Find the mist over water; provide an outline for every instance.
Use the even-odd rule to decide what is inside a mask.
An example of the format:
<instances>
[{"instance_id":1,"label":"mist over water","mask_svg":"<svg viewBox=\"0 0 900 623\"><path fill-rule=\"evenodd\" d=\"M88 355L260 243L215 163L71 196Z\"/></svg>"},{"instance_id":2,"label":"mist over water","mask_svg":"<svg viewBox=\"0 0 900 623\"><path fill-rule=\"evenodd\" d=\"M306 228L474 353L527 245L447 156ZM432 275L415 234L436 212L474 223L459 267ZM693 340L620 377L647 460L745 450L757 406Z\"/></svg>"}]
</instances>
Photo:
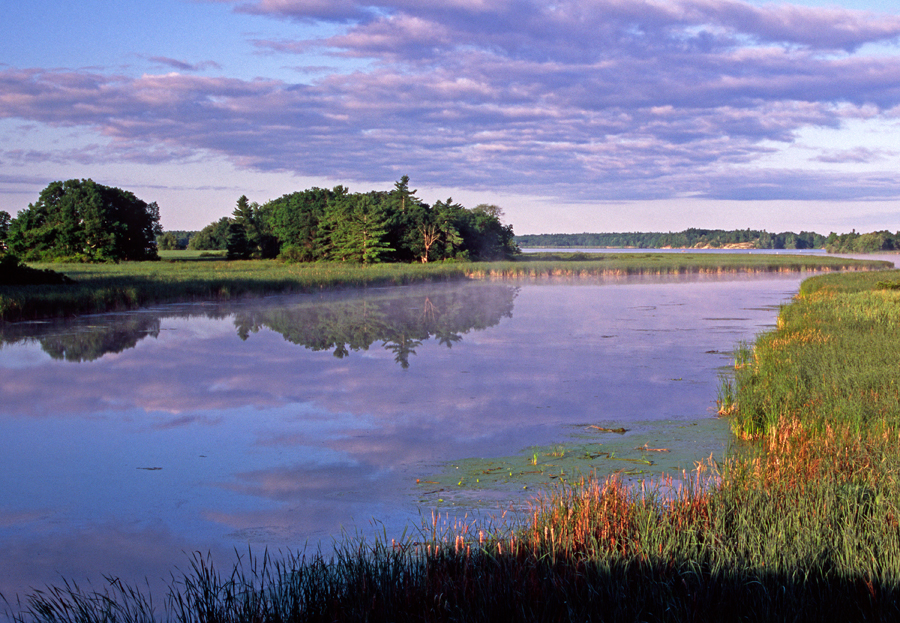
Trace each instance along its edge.
<instances>
[{"instance_id":1,"label":"mist over water","mask_svg":"<svg viewBox=\"0 0 900 623\"><path fill-rule=\"evenodd\" d=\"M0 438L4 439L0 462L0 591L8 596L66 578L101 586L104 574L161 588L175 566L186 568L190 552L208 552L227 567L238 553L321 544L326 551L341 533L384 531L392 537L433 509L455 513L452 496L441 502L415 483L455 461L515 455L530 447L564 442L586 425L627 428L627 445L674 443L671 431L678 427L683 468L728 446L728 423L714 418L717 376L738 340L748 340L774 323L778 306L796 293L801 275L755 277L646 279L537 285L525 282L461 283L384 288L216 304L177 305L63 321L6 324L0 330ZM483 511L489 513L525 499L500 492Z\"/></svg>"}]
</instances>

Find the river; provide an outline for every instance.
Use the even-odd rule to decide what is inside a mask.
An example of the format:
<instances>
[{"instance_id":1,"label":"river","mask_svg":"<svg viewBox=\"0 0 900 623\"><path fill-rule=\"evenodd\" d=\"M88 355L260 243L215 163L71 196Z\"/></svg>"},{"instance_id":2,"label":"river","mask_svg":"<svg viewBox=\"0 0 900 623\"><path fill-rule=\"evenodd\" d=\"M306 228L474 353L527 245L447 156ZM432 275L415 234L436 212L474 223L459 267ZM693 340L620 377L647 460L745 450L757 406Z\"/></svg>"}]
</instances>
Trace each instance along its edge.
<instances>
[{"instance_id":1,"label":"river","mask_svg":"<svg viewBox=\"0 0 900 623\"><path fill-rule=\"evenodd\" d=\"M158 595L176 567L186 568L191 551L209 552L226 567L239 552L328 546L343 534L398 534L433 513L490 515L523 504L543 482L490 479L473 484L458 474L495 471L495 465L525 465L593 448L582 468L604 474L619 470L639 477L687 469L709 455L721 456L731 441L728 422L714 416L718 375L730 365L733 346L774 325L778 307L796 293L803 275L643 278L538 285L514 282L425 285L269 298L223 304L174 305L60 321L6 324L2 329L0 408L0 590L7 598L66 579L102 587L104 575L149 585ZM646 448L669 450L648 455Z\"/></svg>"}]
</instances>

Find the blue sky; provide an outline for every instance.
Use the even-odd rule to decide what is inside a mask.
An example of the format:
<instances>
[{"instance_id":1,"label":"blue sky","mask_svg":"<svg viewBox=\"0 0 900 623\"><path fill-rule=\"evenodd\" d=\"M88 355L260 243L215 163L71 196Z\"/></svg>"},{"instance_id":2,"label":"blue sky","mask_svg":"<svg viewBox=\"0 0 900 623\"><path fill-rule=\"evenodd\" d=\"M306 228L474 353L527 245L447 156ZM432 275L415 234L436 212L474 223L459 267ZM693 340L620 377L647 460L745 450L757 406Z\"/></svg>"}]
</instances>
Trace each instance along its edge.
<instances>
[{"instance_id":1,"label":"blue sky","mask_svg":"<svg viewBox=\"0 0 900 623\"><path fill-rule=\"evenodd\" d=\"M764 2L743 0L285 0L37 0L6 5L0 27L0 209L16 214L52 180L89 177L159 204L165 229L197 229L231 212L240 194L261 203L291 191L344 184L352 190L387 189L405 173L427 203L450 197L470 207L482 202L499 204L518 233L686 229L692 227L833 231L900 230L900 7L884 0Z\"/></svg>"}]
</instances>

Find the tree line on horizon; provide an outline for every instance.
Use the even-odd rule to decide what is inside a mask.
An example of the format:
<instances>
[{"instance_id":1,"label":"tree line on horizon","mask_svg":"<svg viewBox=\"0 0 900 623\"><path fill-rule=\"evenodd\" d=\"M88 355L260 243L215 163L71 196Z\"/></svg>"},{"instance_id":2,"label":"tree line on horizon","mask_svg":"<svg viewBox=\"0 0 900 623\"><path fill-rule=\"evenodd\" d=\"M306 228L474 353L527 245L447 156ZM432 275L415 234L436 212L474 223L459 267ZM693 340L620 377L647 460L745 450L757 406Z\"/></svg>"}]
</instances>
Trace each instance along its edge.
<instances>
[{"instance_id":1,"label":"tree line on horizon","mask_svg":"<svg viewBox=\"0 0 900 623\"><path fill-rule=\"evenodd\" d=\"M900 231L893 234L886 230L879 231L862 234L855 231L855 228L851 233L843 234L832 233L826 238L825 247L829 253L870 253L884 251L900 251Z\"/></svg>"},{"instance_id":2,"label":"tree line on horizon","mask_svg":"<svg viewBox=\"0 0 900 623\"><path fill-rule=\"evenodd\" d=\"M827 236L813 232L802 231L798 233L791 232L771 233L764 230L730 230L690 228L680 232L645 232L516 235L516 243L523 248L636 248L643 249L666 248L725 248L732 244L757 249L824 249L831 253L869 253L885 251L900 251L900 231L893 234L887 230L861 234L854 230L846 234L831 233Z\"/></svg>"},{"instance_id":3,"label":"tree line on horizon","mask_svg":"<svg viewBox=\"0 0 900 623\"><path fill-rule=\"evenodd\" d=\"M157 249L224 250L232 259L275 258L303 262L327 260L364 263L463 260L485 261L511 259L522 247L593 248L722 248L732 245L761 249L822 249L835 253L863 253L900 250L900 234L887 231L824 235L807 231L774 233L752 229L732 230L690 228L680 232L643 232L515 235L512 226L502 224L503 211L495 205L481 204L470 210L450 199L429 205L420 200L408 186L409 178L404 175L392 190L351 193L343 185L330 189L313 188L291 193L260 205L241 195L232 214L210 224L199 231L162 231L157 204L144 202L128 191L98 184L89 179L50 183L36 200L14 218L0 209L0 254L7 255L5 265L13 266L12 258L28 261L113 261L158 259Z\"/></svg>"}]
</instances>

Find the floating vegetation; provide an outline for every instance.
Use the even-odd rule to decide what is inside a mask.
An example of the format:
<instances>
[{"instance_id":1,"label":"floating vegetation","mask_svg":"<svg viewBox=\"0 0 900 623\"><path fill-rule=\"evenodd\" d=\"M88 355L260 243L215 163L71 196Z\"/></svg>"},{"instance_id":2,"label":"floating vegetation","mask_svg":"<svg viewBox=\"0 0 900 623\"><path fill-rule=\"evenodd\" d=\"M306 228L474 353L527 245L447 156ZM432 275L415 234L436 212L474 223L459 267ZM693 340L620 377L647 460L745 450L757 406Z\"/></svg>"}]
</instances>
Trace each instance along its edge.
<instances>
[{"instance_id":1,"label":"floating vegetation","mask_svg":"<svg viewBox=\"0 0 900 623\"><path fill-rule=\"evenodd\" d=\"M637 482L642 478L694 469L697 456L723 456L729 435L728 423L714 418L699 421L635 422L631 429L589 424L571 427L566 442L524 448L517 455L487 458L471 457L442 466L434 473L416 479L414 494L422 506L452 507L473 510L494 507L514 508L520 510L528 505L530 499L521 492L540 490L560 484L574 483L587 478L603 478L617 474L629 482ZM659 443L665 439L666 448Z\"/></svg>"},{"instance_id":2,"label":"floating vegetation","mask_svg":"<svg viewBox=\"0 0 900 623\"><path fill-rule=\"evenodd\" d=\"M625 434L629 430L624 428L607 428L594 425L590 425L589 427L597 430L601 432L605 432L621 434Z\"/></svg>"}]
</instances>

